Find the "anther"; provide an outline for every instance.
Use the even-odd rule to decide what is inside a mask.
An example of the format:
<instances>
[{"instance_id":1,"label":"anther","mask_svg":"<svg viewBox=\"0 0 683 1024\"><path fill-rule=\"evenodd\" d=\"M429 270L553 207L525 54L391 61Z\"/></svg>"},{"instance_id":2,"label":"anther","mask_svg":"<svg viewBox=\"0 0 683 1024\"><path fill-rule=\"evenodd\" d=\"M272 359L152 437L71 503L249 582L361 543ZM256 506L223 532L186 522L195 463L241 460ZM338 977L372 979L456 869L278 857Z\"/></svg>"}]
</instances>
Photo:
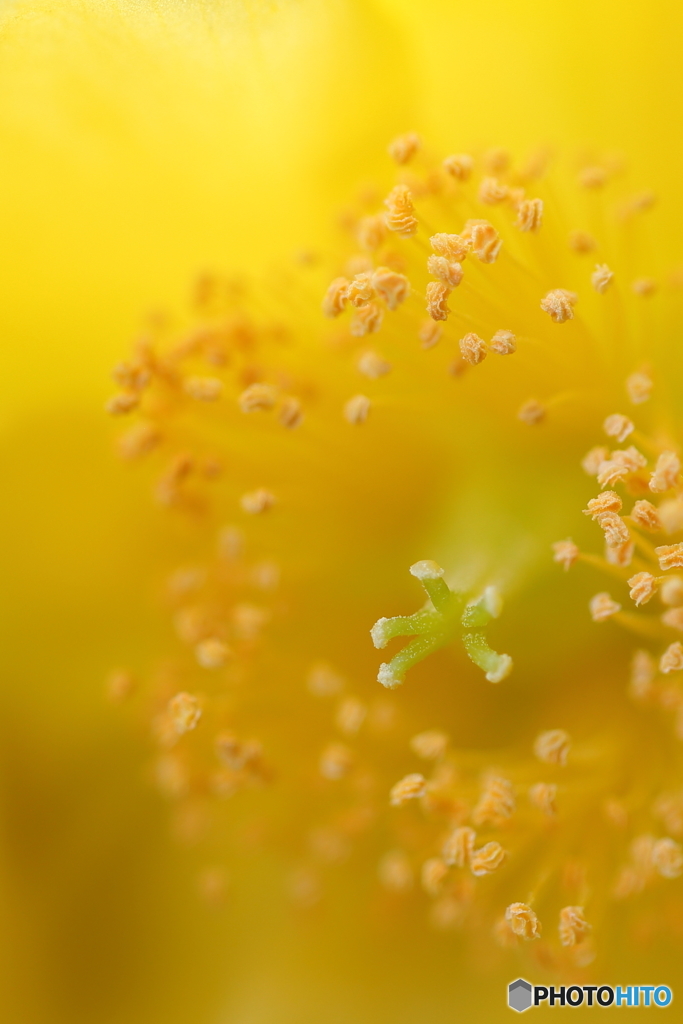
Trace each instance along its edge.
<instances>
[{"instance_id":1,"label":"anther","mask_svg":"<svg viewBox=\"0 0 683 1024\"><path fill-rule=\"evenodd\" d=\"M431 319L424 321L419 328L418 335L423 349L428 349L433 347L437 344L441 337L442 331L440 324Z\"/></svg>"},{"instance_id":2,"label":"anther","mask_svg":"<svg viewBox=\"0 0 683 1024\"><path fill-rule=\"evenodd\" d=\"M467 255L471 250L471 243L470 239L456 234L438 233L430 237L430 243L435 253L453 262L460 262L465 259Z\"/></svg>"},{"instance_id":3,"label":"anther","mask_svg":"<svg viewBox=\"0 0 683 1024\"><path fill-rule=\"evenodd\" d=\"M595 291L601 294L604 293L615 275L606 264L597 264L591 278L592 285Z\"/></svg>"},{"instance_id":4,"label":"anther","mask_svg":"<svg viewBox=\"0 0 683 1024\"><path fill-rule=\"evenodd\" d=\"M402 850L395 850L388 853L382 858L379 864L378 871L380 882L386 889L397 892L405 892L411 889L413 885L413 869L407 856Z\"/></svg>"},{"instance_id":5,"label":"anther","mask_svg":"<svg viewBox=\"0 0 683 1024\"><path fill-rule=\"evenodd\" d=\"M660 598L665 605L672 606L679 606L683 605L683 580L679 577L671 577L664 579L660 587Z\"/></svg>"},{"instance_id":6,"label":"anther","mask_svg":"<svg viewBox=\"0 0 683 1024\"><path fill-rule=\"evenodd\" d=\"M614 601L609 594L605 592L601 592L594 596L589 603L590 614L594 622L602 622L621 611L621 605Z\"/></svg>"},{"instance_id":7,"label":"anther","mask_svg":"<svg viewBox=\"0 0 683 1024\"><path fill-rule=\"evenodd\" d=\"M447 865L462 868L469 866L476 839L476 832L468 826L463 826L454 830L445 841L442 850L442 858Z\"/></svg>"},{"instance_id":8,"label":"anther","mask_svg":"<svg viewBox=\"0 0 683 1024\"><path fill-rule=\"evenodd\" d=\"M363 272L356 275L346 288L345 298L350 304L357 308L362 307L374 297L374 288L371 272Z\"/></svg>"},{"instance_id":9,"label":"anther","mask_svg":"<svg viewBox=\"0 0 683 1024\"><path fill-rule=\"evenodd\" d=\"M471 365L477 365L485 359L487 354L487 347L485 342L475 333L469 333L459 340L459 346L461 354L464 360Z\"/></svg>"},{"instance_id":10,"label":"anther","mask_svg":"<svg viewBox=\"0 0 683 1024\"><path fill-rule=\"evenodd\" d=\"M471 871L476 876L481 876L492 873L496 870L503 864L507 857L507 852L498 842L492 841L473 853L470 862Z\"/></svg>"},{"instance_id":11,"label":"anther","mask_svg":"<svg viewBox=\"0 0 683 1024\"><path fill-rule=\"evenodd\" d=\"M420 137L415 133L407 133L393 139L388 148L389 154L396 163L400 165L404 165L410 161L420 148Z\"/></svg>"},{"instance_id":12,"label":"anther","mask_svg":"<svg viewBox=\"0 0 683 1024\"><path fill-rule=\"evenodd\" d=\"M212 377L195 377L186 378L183 386L186 394L194 400L203 401L215 401L220 398L223 390L223 385L220 379Z\"/></svg>"},{"instance_id":13,"label":"anther","mask_svg":"<svg viewBox=\"0 0 683 1024\"><path fill-rule=\"evenodd\" d=\"M421 871L421 880L422 886L427 893L432 896L437 896L442 889L448 873L448 867L438 856L427 860L423 865Z\"/></svg>"},{"instance_id":14,"label":"anther","mask_svg":"<svg viewBox=\"0 0 683 1024\"><path fill-rule=\"evenodd\" d=\"M462 237L470 242L472 254L485 264L491 264L496 261L503 243L501 238L494 226L485 220L475 219L466 222Z\"/></svg>"},{"instance_id":15,"label":"anther","mask_svg":"<svg viewBox=\"0 0 683 1024\"><path fill-rule=\"evenodd\" d=\"M514 789L510 781L500 776L493 774L484 779L484 787L479 800L472 814L472 819L475 825L481 825L486 824L499 825L511 817L516 807Z\"/></svg>"},{"instance_id":16,"label":"anther","mask_svg":"<svg viewBox=\"0 0 683 1024\"><path fill-rule=\"evenodd\" d=\"M568 756L571 746L571 741L567 732L559 729L545 731L539 734L534 743L534 754L541 761L547 764L566 765Z\"/></svg>"},{"instance_id":17,"label":"anther","mask_svg":"<svg viewBox=\"0 0 683 1024\"><path fill-rule=\"evenodd\" d=\"M581 466L588 475L596 477L603 462L609 460L609 450L603 446L596 446L589 451L581 462Z\"/></svg>"},{"instance_id":18,"label":"anther","mask_svg":"<svg viewBox=\"0 0 683 1024\"><path fill-rule=\"evenodd\" d=\"M644 700L651 695L656 672L656 665L651 655L643 649L635 651L631 664L631 670L629 686L630 695L637 700Z\"/></svg>"},{"instance_id":19,"label":"anther","mask_svg":"<svg viewBox=\"0 0 683 1024\"><path fill-rule=\"evenodd\" d=\"M375 333L379 331L383 320L383 311L377 303L369 302L357 309L350 323L349 329L352 336L357 337L361 337L371 333Z\"/></svg>"},{"instance_id":20,"label":"anther","mask_svg":"<svg viewBox=\"0 0 683 1024\"><path fill-rule=\"evenodd\" d=\"M579 182L581 186L590 189L598 189L604 186L607 180L607 172L602 168L598 166L590 166L582 169L579 175Z\"/></svg>"},{"instance_id":21,"label":"anther","mask_svg":"<svg viewBox=\"0 0 683 1024\"><path fill-rule=\"evenodd\" d=\"M533 784L529 789L529 798L532 804L540 810L548 817L554 816L556 812L556 802L557 786L553 784L541 783Z\"/></svg>"},{"instance_id":22,"label":"anther","mask_svg":"<svg viewBox=\"0 0 683 1024\"><path fill-rule=\"evenodd\" d=\"M267 411L273 408L277 399L277 392L275 388L268 384L264 383L253 383L240 394L238 402L240 408L243 413L251 413L259 411Z\"/></svg>"},{"instance_id":23,"label":"anther","mask_svg":"<svg viewBox=\"0 0 683 1024\"><path fill-rule=\"evenodd\" d=\"M504 201L508 196L508 187L504 184L500 183L495 177L487 177L482 180L479 187L478 196L480 201L488 205L495 205Z\"/></svg>"},{"instance_id":24,"label":"anther","mask_svg":"<svg viewBox=\"0 0 683 1024\"><path fill-rule=\"evenodd\" d=\"M675 543L677 544L660 546L655 548L655 553L659 562L660 568L664 571L674 568L683 568L683 543Z\"/></svg>"},{"instance_id":25,"label":"anther","mask_svg":"<svg viewBox=\"0 0 683 1024\"><path fill-rule=\"evenodd\" d=\"M275 497L271 492L263 488L243 494L240 500L240 506L245 513L252 515L262 514L272 508L275 503Z\"/></svg>"},{"instance_id":26,"label":"anther","mask_svg":"<svg viewBox=\"0 0 683 1024\"><path fill-rule=\"evenodd\" d=\"M378 214L362 218L359 222L356 231L356 238L360 247L368 251L372 252L378 249L384 241L387 235L387 229L383 215Z\"/></svg>"},{"instance_id":27,"label":"anther","mask_svg":"<svg viewBox=\"0 0 683 1024\"><path fill-rule=\"evenodd\" d=\"M352 753L345 745L338 743L331 743L322 753L319 764L320 771L323 777L329 780L336 781L341 779L348 775L353 766L354 758Z\"/></svg>"},{"instance_id":28,"label":"anther","mask_svg":"<svg viewBox=\"0 0 683 1024\"><path fill-rule=\"evenodd\" d=\"M343 415L347 422L353 425L360 425L366 421L370 412L371 404L370 399L366 396L359 394L348 400L344 406Z\"/></svg>"},{"instance_id":29,"label":"anther","mask_svg":"<svg viewBox=\"0 0 683 1024\"><path fill-rule=\"evenodd\" d=\"M619 495L613 491L604 491L595 498L590 500L587 504L587 508L583 510L583 514L590 515L593 520L598 520L606 513L616 513L620 511L622 507L622 501Z\"/></svg>"},{"instance_id":30,"label":"anther","mask_svg":"<svg viewBox=\"0 0 683 1024\"><path fill-rule=\"evenodd\" d=\"M520 406L517 413L517 418L522 422L531 426L540 424L545 420L547 413L547 409L542 403L535 399L529 399Z\"/></svg>"},{"instance_id":31,"label":"anther","mask_svg":"<svg viewBox=\"0 0 683 1024\"><path fill-rule=\"evenodd\" d=\"M614 414L607 417L603 424L603 429L608 437L613 437L621 444L632 433L635 428L633 422L626 416L619 414Z\"/></svg>"},{"instance_id":32,"label":"anther","mask_svg":"<svg viewBox=\"0 0 683 1024\"><path fill-rule=\"evenodd\" d=\"M516 337L510 330L498 330L493 336L489 344L489 350L498 354L503 355L514 354L516 351Z\"/></svg>"},{"instance_id":33,"label":"anther","mask_svg":"<svg viewBox=\"0 0 683 1024\"><path fill-rule=\"evenodd\" d=\"M683 850L679 844L672 839L667 837L656 841L652 849L652 863L661 876L670 879L679 877L683 872Z\"/></svg>"},{"instance_id":34,"label":"anther","mask_svg":"<svg viewBox=\"0 0 683 1024\"><path fill-rule=\"evenodd\" d=\"M643 371L638 371L629 376L626 381L626 389L628 397L633 404L642 404L650 399L653 386L653 383L650 377Z\"/></svg>"},{"instance_id":35,"label":"anther","mask_svg":"<svg viewBox=\"0 0 683 1024\"><path fill-rule=\"evenodd\" d=\"M288 429L293 429L300 425L303 419L303 413L300 401L296 398L292 396L287 396L281 403L278 413L278 420L282 426Z\"/></svg>"},{"instance_id":36,"label":"anther","mask_svg":"<svg viewBox=\"0 0 683 1024\"><path fill-rule=\"evenodd\" d=\"M132 392L122 392L111 397L105 404L105 411L114 416L123 415L131 412L139 406L140 402L140 398L139 394Z\"/></svg>"},{"instance_id":37,"label":"anther","mask_svg":"<svg viewBox=\"0 0 683 1024\"><path fill-rule=\"evenodd\" d=\"M669 645L662 655L659 664L659 668L662 673L668 674L674 671L678 671L683 670L683 645L679 640Z\"/></svg>"},{"instance_id":38,"label":"anther","mask_svg":"<svg viewBox=\"0 0 683 1024\"><path fill-rule=\"evenodd\" d=\"M681 465L678 455L672 451L664 451L659 456L655 468L651 476L649 484L649 489L655 493L663 493L674 488L678 484Z\"/></svg>"},{"instance_id":39,"label":"anther","mask_svg":"<svg viewBox=\"0 0 683 1024\"><path fill-rule=\"evenodd\" d=\"M372 283L376 292L384 301L390 311L395 311L398 307L410 295L410 284L408 279L405 275L385 267L379 267L372 273Z\"/></svg>"},{"instance_id":40,"label":"anther","mask_svg":"<svg viewBox=\"0 0 683 1024\"><path fill-rule=\"evenodd\" d=\"M466 154L454 154L445 158L442 165L445 171L450 175L458 180L463 181L469 180L474 164L473 158Z\"/></svg>"},{"instance_id":41,"label":"anther","mask_svg":"<svg viewBox=\"0 0 683 1024\"><path fill-rule=\"evenodd\" d=\"M391 370L391 363L384 359L374 351L370 350L363 353L358 360L358 368L359 372L370 379L378 379L388 374Z\"/></svg>"},{"instance_id":42,"label":"anther","mask_svg":"<svg viewBox=\"0 0 683 1024\"><path fill-rule=\"evenodd\" d=\"M443 757L448 746L449 739L446 734L438 730L430 730L415 735L410 741L410 747L413 751L418 756L426 760L438 760Z\"/></svg>"},{"instance_id":43,"label":"anther","mask_svg":"<svg viewBox=\"0 0 683 1024\"><path fill-rule=\"evenodd\" d=\"M428 257L427 264L427 268L429 273L450 289L457 287L462 280L463 276L462 264L449 260L445 257L433 254Z\"/></svg>"},{"instance_id":44,"label":"anther","mask_svg":"<svg viewBox=\"0 0 683 1024\"><path fill-rule=\"evenodd\" d=\"M508 905L506 909L505 914L505 918L514 934L524 939L529 940L540 938L541 934L541 924L535 912L526 904L519 902Z\"/></svg>"},{"instance_id":45,"label":"anther","mask_svg":"<svg viewBox=\"0 0 683 1024\"><path fill-rule=\"evenodd\" d=\"M423 775L416 773L412 773L399 780L392 788L390 792L390 806L400 806L412 799L417 799L425 795L426 791L426 781Z\"/></svg>"},{"instance_id":46,"label":"anther","mask_svg":"<svg viewBox=\"0 0 683 1024\"><path fill-rule=\"evenodd\" d=\"M427 283L426 292L427 303L426 308L431 318L435 321L446 321L450 312L447 302L451 289L446 285L439 281Z\"/></svg>"},{"instance_id":47,"label":"anther","mask_svg":"<svg viewBox=\"0 0 683 1024\"><path fill-rule=\"evenodd\" d=\"M230 648L222 641L216 638L206 638L198 643L195 650L195 654L198 664L204 668L212 670L222 668L227 662L231 655Z\"/></svg>"},{"instance_id":48,"label":"anther","mask_svg":"<svg viewBox=\"0 0 683 1024\"><path fill-rule=\"evenodd\" d=\"M594 238L588 232L581 230L575 230L570 233L569 242L570 248L577 253L583 255L593 252L597 248L597 244Z\"/></svg>"},{"instance_id":49,"label":"anther","mask_svg":"<svg viewBox=\"0 0 683 1024\"><path fill-rule=\"evenodd\" d=\"M579 906L569 906L563 908L560 912L559 935L560 941L563 946L574 946L581 939L591 931L591 926L587 921L584 915L584 908Z\"/></svg>"},{"instance_id":50,"label":"anther","mask_svg":"<svg viewBox=\"0 0 683 1024\"><path fill-rule=\"evenodd\" d=\"M647 278L642 278L632 281L631 288L633 293L643 298L652 296L657 291L657 285L654 280Z\"/></svg>"},{"instance_id":51,"label":"anther","mask_svg":"<svg viewBox=\"0 0 683 1024\"><path fill-rule=\"evenodd\" d=\"M574 315L573 307L577 300L577 298L575 294L564 289L555 289L548 292L545 297L541 300L540 308L549 315L553 322L560 324L572 319Z\"/></svg>"},{"instance_id":52,"label":"anther","mask_svg":"<svg viewBox=\"0 0 683 1024\"><path fill-rule=\"evenodd\" d=\"M519 203L515 225L520 230L524 232L538 232L542 223L544 205L542 199L535 199L523 200Z\"/></svg>"},{"instance_id":53,"label":"anther","mask_svg":"<svg viewBox=\"0 0 683 1024\"><path fill-rule=\"evenodd\" d=\"M569 538L565 540L556 542L552 546L554 562L561 565L566 571L576 562L580 554L579 547Z\"/></svg>"},{"instance_id":54,"label":"anther","mask_svg":"<svg viewBox=\"0 0 683 1024\"><path fill-rule=\"evenodd\" d=\"M322 303L323 314L329 318L335 318L341 314L345 307L347 299L347 290L350 283L346 277L338 277L331 282Z\"/></svg>"},{"instance_id":55,"label":"anther","mask_svg":"<svg viewBox=\"0 0 683 1024\"><path fill-rule=\"evenodd\" d=\"M196 727L201 717L201 708L198 699L194 696L185 692L180 692L171 699L168 706L168 711L176 733L180 736Z\"/></svg>"},{"instance_id":56,"label":"anther","mask_svg":"<svg viewBox=\"0 0 683 1024\"><path fill-rule=\"evenodd\" d=\"M388 229L404 237L409 237L417 232L418 221L415 215L411 192L405 185L396 185L384 202L388 212L385 215L385 223Z\"/></svg>"},{"instance_id":57,"label":"anther","mask_svg":"<svg viewBox=\"0 0 683 1024\"><path fill-rule=\"evenodd\" d=\"M627 580L630 590L629 596L638 607L646 603L653 597L657 590L658 584L658 579L648 572L639 572Z\"/></svg>"}]
</instances>

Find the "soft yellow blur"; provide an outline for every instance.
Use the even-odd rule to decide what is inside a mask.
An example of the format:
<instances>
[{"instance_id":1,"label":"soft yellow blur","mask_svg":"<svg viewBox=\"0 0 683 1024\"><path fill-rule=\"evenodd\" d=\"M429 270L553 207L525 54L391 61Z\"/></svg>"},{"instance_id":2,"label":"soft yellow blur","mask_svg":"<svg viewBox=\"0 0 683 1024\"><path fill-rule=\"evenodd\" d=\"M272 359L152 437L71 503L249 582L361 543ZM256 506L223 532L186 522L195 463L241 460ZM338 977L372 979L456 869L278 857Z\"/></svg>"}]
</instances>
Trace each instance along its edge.
<instances>
[{"instance_id":1,"label":"soft yellow blur","mask_svg":"<svg viewBox=\"0 0 683 1024\"><path fill-rule=\"evenodd\" d=\"M368 919L346 902L302 922L290 918L266 879L246 873L227 914L213 914L195 900L192 888L199 857L168 842L166 815L143 777L147 737L134 739L101 698L101 679L113 663L155 648L159 628L154 580L167 562L154 511L140 504L111 454L101 412L109 370L149 309L181 306L192 279L203 269L257 268L329 241L338 206L383 164L384 142L398 131L413 127L448 149L501 143L522 151L541 142L567 151L593 145L626 153L637 181L663 196L657 215L683 227L678 178L682 144L676 128L682 98L677 53L683 14L676 3L539 5L535 0L489 4L382 2L202 3L63 3L8 3L0 37L0 183L2 402L3 525L7 552L2 614L6 635L2 728L3 794L0 900L7 1024L165 1024L212 1021L246 1024L421 1022L503 1019L501 977L495 973L468 985L457 941L418 930L418 914L400 929Z\"/></svg>"}]
</instances>

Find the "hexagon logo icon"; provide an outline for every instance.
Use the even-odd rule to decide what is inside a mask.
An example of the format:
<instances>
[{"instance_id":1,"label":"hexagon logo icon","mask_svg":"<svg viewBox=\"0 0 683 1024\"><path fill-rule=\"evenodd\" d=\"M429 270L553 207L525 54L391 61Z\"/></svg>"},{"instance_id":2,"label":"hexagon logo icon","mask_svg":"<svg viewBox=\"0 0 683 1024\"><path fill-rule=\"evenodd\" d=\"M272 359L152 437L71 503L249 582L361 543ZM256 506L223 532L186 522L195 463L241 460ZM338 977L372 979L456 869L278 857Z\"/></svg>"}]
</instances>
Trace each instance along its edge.
<instances>
[{"instance_id":1,"label":"hexagon logo icon","mask_svg":"<svg viewBox=\"0 0 683 1024\"><path fill-rule=\"evenodd\" d=\"M508 1006L518 1012L522 1012L528 1009L532 1006L532 987L530 983L520 978L508 985Z\"/></svg>"}]
</instances>

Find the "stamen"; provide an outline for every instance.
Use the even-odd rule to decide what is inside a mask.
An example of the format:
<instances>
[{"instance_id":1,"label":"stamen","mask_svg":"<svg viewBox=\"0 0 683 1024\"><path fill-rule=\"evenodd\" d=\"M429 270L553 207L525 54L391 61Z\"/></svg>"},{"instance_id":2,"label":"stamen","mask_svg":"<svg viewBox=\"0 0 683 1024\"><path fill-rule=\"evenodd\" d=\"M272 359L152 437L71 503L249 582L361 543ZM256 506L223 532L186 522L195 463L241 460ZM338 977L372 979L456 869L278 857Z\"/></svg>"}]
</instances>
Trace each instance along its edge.
<instances>
[{"instance_id":1,"label":"stamen","mask_svg":"<svg viewBox=\"0 0 683 1024\"><path fill-rule=\"evenodd\" d=\"M534 755L545 764L566 765L571 743L570 737L566 731L559 729L545 731L538 735L534 743Z\"/></svg>"},{"instance_id":2,"label":"stamen","mask_svg":"<svg viewBox=\"0 0 683 1024\"><path fill-rule=\"evenodd\" d=\"M508 906L505 912L505 918L515 935L527 940L531 940L540 938L542 929L540 921L532 909L528 905L518 902Z\"/></svg>"},{"instance_id":3,"label":"stamen","mask_svg":"<svg viewBox=\"0 0 683 1024\"><path fill-rule=\"evenodd\" d=\"M411 889L413 885L413 869L407 856L402 850L395 850L388 853L381 859L378 870L380 882L387 889L397 892L405 892Z\"/></svg>"},{"instance_id":4,"label":"stamen","mask_svg":"<svg viewBox=\"0 0 683 1024\"><path fill-rule=\"evenodd\" d=\"M347 776L351 770L354 760L353 754L345 745L338 743L332 743L322 753L319 764L320 771L323 777L332 781L337 781Z\"/></svg>"},{"instance_id":5,"label":"stamen","mask_svg":"<svg viewBox=\"0 0 683 1024\"><path fill-rule=\"evenodd\" d=\"M657 291L657 285L654 280L647 278L641 278L632 282L631 288L633 293L641 297L651 297Z\"/></svg>"},{"instance_id":6,"label":"stamen","mask_svg":"<svg viewBox=\"0 0 683 1024\"><path fill-rule=\"evenodd\" d=\"M337 726L341 732L348 736L353 736L358 733L367 715L367 708L361 701L354 697L350 696L345 698L341 703L338 708L335 721Z\"/></svg>"},{"instance_id":7,"label":"stamen","mask_svg":"<svg viewBox=\"0 0 683 1024\"><path fill-rule=\"evenodd\" d=\"M607 172L602 168L597 166L583 168L579 175L579 182L584 188L591 189L598 189L604 186L607 180Z\"/></svg>"},{"instance_id":8,"label":"stamen","mask_svg":"<svg viewBox=\"0 0 683 1024\"><path fill-rule=\"evenodd\" d=\"M203 401L215 401L220 398L223 390L223 386L222 381L217 378L211 377L190 377L185 380L183 387L186 394L194 400Z\"/></svg>"},{"instance_id":9,"label":"stamen","mask_svg":"<svg viewBox=\"0 0 683 1024\"><path fill-rule=\"evenodd\" d=\"M637 650L634 654L631 666L630 687L630 693L633 698L639 700L644 700L651 696L656 673L656 665L651 655L646 650Z\"/></svg>"},{"instance_id":10,"label":"stamen","mask_svg":"<svg viewBox=\"0 0 683 1024\"><path fill-rule=\"evenodd\" d=\"M591 283L596 292L601 294L604 293L615 275L606 264L597 264L594 272L591 277Z\"/></svg>"},{"instance_id":11,"label":"stamen","mask_svg":"<svg viewBox=\"0 0 683 1024\"><path fill-rule=\"evenodd\" d=\"M303 412L299 400L292 396L288 396L283 401L278 412L278 419L281 425L288 429L293 429L300 425L303 419Z\"/></svg>"},{"instance_id":12,"label":"stamen","mask_svg":"<svg viewBox=\"0 0 683 1024\"><path fill-rule=\"evenodd\" d=\"M347 287L345 296L347 301L356 308L360 308L370 301L374 296L373 275L369 272L363 272L356 275Z\"/></svg>"},{"instance_id":13,"label":"stamen","mask_svg":"<svg viewBox=\"0 0 683 1024\"><path fill-rule=\"evenodd\" d=\"M124 415L131 412L139 406L140 400L140 395L132 392L122 392L111 397L105 404L105 411L114 416Z\"/></svg>"},{"instance_id":14,"label":"stamen","mask_svg":"<svg viewBox=\"0 0 683 1024\"><path fill-rule=\"evenodd\" d=\"M596 477L603 462L607 461L609 457L609 450L603 446L598 446L591 449L586 455L582 461L581 465L585 472L590 476Z\"/></svg>"},{"instance_id":15,"label":"stamen","mask_svg":"<svg viewBox=\"0 0 683 1024\"><path fill-rule=\"evenodd\" d=\"M628 542L630 538L628 528L625 523L616 512L608 511L602 513L595 517L598 523L604 532L606 543L611 547L618 547Z\"/></svg>"},{"instance_id":16,"label":"stamen","mask_svg":"<svg viewBox=\"0 0 683 1024\"><path fill-rule=\"evenodd\" d=\"M665 578L662 583L659 592L660 598L664 604L671 606L678 606L683 605L683 580L679 577L672 577L670 578Z\"/></svg>"},{"instance_id":17,"label":"stamen","mask_svg":"<svg viewBox=\"0 0 683 1024\"><path fill-rule=\"evenodd\" d=\"M387 235L387 229L384 216L379 214L362 218L359 222L356 232L356 238L360 247L374 253L383 243Z\"/></svg>"}]
</instances>

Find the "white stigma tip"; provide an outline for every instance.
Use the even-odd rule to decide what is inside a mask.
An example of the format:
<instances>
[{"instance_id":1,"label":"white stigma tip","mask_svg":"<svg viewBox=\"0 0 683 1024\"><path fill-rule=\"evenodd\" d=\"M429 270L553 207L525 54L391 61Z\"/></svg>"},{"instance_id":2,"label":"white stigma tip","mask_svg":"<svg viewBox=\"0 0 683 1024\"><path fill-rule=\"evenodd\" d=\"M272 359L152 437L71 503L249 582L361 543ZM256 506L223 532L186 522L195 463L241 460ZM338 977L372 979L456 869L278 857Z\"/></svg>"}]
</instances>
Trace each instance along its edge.
<instances>
[{"instance_id":1,"label":"white stigma tip","mask_svg":"<svg viewBox=\"0 0 683 1024\"><path fill-rule=\"evenodd\" d=\"M496 668L486 674L486 678L489 682L498 683L508 677L512 670L513 664L511 657L505 654L499 656L498 664Z\"/></svg>"},{"instance_id":2,"label":"white stigma tip","mask_svg":"<svg viewBox=\"0 0 683 1024\"><path fill-rule=\"evenodd\" d=\"M385 624L390 621L386 616L378 620L373 626L370 631L373 644L376 649L381 649L386 646L388 640L385 631Z\"/></svg>"},{"instance_id":3,"label":"white stigma tip","mask_svg":"<svg viewBox=\"0 0 683 1024\"><path fill-rule=\"evenodd\" d=\"M445 570L440 567L437 563L432 560L422 560L413 564L410 568L410 574L420 580L434 580L443 577Z\"/></svg>"},{"instance_id":4,"label":"white stigma tip","mask_svg":"<svg viewBox=\"0 0 683 1024\"><path fill-rule=\"evenodd\" d=\"M383 663L380 666L377 678L380 683L385 687L391 689L395 688L403 682L403 679L396 676L388 663Z\"/></svg>"}]
</instances>

